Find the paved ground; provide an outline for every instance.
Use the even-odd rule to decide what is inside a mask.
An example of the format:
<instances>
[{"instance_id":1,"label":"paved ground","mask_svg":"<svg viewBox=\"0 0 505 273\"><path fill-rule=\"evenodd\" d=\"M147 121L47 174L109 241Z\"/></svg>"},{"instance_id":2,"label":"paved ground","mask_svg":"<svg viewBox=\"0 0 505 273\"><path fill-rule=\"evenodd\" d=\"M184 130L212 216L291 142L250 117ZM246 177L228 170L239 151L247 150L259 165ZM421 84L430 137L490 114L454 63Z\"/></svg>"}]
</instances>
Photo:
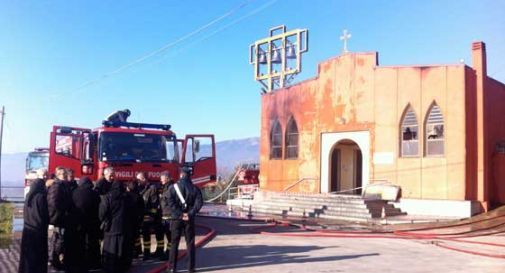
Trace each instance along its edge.
<instances>
[{"instance_id":1,"label":"paved ground","mask_svg":"<svg viewBox=\"0 0 505 273\"><path fill-rule=\"evenodd\" d=\"M291 227L267 227L265 223L259 222L228 220L200 217L198 222L217 230L217 236L205 246L197 250L197 269L201 272L262 272L266 271L270 273L281 272L285 273L294 272L430 272L505 272L505 259L490 258L462 253L438 247L430 240L421 240L352 238L282 237L278 234L268 235L258 234L262 230L274 233L293 232L305 235L304 231ZM16 239L9 249L0 249L0 272L16 272L19 254L18 239ZM505 248L454 242L445 242L445 244L467 250L505 255ZM161 265L161 261L144 263L137 261L130 272L137 273L146 272ZM467 240L505 244L505 233L472 238ZM186 258L179 263L181 272L185 272ZM184 248L183 241L180 248Z\"/></svg>"},{"instance_id":2,"label":"paved ground","mask_svg":"<svg viewBox=\"0 0 505 273\"><path fill-rule=\"evenodd\" d=\"M9 245L7 246L2 246L2 248L0 248L0 273L17 272L18 265L19 261L19 254L20 248L19 239L13 239Z\"/></svg>"},{"instance_id":3,"label":"paved ground","mask_svg":"<svg viewBox=\"0 0 505 273\"><path fill-rule=\"evenodd\" d=\"M14 237L11 244L6 248L0 248L0 273L12 273L17 272L19 261L20 246L21 240L20 238L21 236L20 232L17 232ZM156 259L145 261L140 260L142 259L135 259L129 273L142 273L147 272L162 265L164 263ZM156 243L154 236L152 238L152 252L154 252ZM197 239L202 235L204 231L197 229ZM181 244L180 249L185 249L184 238L181 238ZM50 269L52 268L48 266L49 272L64 272L62 271L55 271ZM102 273L99 269L91 272Z\"/></svg>"},{"instance_id":4,"label":"paved ground","mask_svg":"<svg viewBox=\"0 0 505 273\"><path fill-rule=\"evenodd\" d=\"M436 246L425 240L381 239L333 238L313 238L269 236L250 233L259 231L253 227L264 224L257 223L211 219L201 219L201 223L214 227L218 231L218 235L208 244L197 252L197 265L199 272L267 272L271 273L278 272L288 273L293 272L464 272L505 272L505 259L489 258L451 251ZM487 241L505 243L505 234L482 237ZM505 249L483 247L472 245L470 249L474 250L501 251L505 256ZM267 228L268 231L279 231L278 228Z\"/></svg>"}]
</instances>

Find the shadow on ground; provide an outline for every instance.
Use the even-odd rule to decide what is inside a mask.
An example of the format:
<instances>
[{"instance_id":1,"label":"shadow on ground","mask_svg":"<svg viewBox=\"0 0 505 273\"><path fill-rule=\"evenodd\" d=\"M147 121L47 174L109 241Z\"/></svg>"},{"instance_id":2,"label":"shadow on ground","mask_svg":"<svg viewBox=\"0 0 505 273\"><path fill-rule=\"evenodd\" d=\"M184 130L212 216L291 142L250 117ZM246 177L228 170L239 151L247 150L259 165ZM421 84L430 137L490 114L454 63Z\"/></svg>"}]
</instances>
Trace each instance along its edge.
<instances>
[{"instance_id":1,"label":"shadow on ground","mask_svg":"<svg viewBox=\"0 0 505 273\"><path fill-rule=\"evenodd\" d=\"M307 252L324 249L324 247L312 246L280 246L258 245L248 245L246 246L236 246L208 247L201 249L196 255L200 257L204 257L197 262L199 272L241 268L245 268L254 266L277 265L281 264L304 263L334 261L352 259L369 256L376 256L380 254L376 253L367 253L355 255L338 255L322 257L311 257Z\"/></svg>"}]
</instances>

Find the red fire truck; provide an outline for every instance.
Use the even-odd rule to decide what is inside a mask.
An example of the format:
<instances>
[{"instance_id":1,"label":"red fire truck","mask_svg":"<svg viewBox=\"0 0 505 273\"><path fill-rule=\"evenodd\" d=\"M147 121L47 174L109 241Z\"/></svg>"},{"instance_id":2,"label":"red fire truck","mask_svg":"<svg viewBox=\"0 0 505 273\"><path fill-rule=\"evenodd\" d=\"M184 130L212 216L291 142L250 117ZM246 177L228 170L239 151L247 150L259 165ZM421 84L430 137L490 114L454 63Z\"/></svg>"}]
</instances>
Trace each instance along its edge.
<instances>
[{"instance_id":1,"label":"red fire truck","mask_svg":"<svg viewBox=\"0 0 505 273\"><path fill-rule=\"evenodd\" d=\"M180 166L188 166L193 169L192 178L194 184L201 187L216 180L216 163L214 135L207 134L193 135L188 135L183 139L178 139L174 132L170 130L171 125L136 123L128 122L124 119L111 118L107 120L103 121L102 126L93 130L81 128L64 126L54 126L50 136L49 159L49 170L52 174L57 166L61 166L73 169L76 177L87 176L94 180L98 179L106 167L110 166L115 169L115 180L126 181L134 179L137 173L141 171L146 172L148 180L159 181L160 173L168 170L174 178L178 178Z\"/></svg>"},{"instance_id":2,"label":"red fire truck","mask_svg":"<svg viewBox=\"0 0 505 273\"><path fill-rule=\"evenodd\" d=\"M26 160L25 171L24 196L26 196L29 190L29 182L37 178L37 173L36 175L37 170L42 169L48 169L49 153L49 148L35 148L34 151L28 153Z\"/></svg>"}]
</instances>

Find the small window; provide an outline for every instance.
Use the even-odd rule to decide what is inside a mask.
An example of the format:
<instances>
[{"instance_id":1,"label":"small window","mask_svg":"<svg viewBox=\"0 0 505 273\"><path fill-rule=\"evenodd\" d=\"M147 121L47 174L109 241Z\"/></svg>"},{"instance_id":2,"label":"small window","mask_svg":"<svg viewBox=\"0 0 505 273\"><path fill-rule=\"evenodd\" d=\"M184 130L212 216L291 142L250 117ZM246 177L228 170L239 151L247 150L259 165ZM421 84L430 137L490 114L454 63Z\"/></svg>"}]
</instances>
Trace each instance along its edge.
<instances>
[{"instance_id":1,"label":"small window","mask_svg":"<svg viewBox=\"0 0 505 273\"><path fill-rule=\"evenodd\" d=\"M286 142L286 158L289 159L294 159L298 158L298 130L296 122L292 117L287 124L286 139L285 144Z\"/></svg>"},{"instance_id":2,"label":"small window","mask_svg":"<svg viewBox=\"0 0 505 273\"><path fill-rule=\"evenodd\" d=\"M187 140L186 147L185 162L193 162L195 161L193 149L194 145L194 141L193 138L188 138Z\"/></svg>"},{"instance_id":3,"label":"small window","mask_svg":"<svg viewBox=\"0 0 505 273\"><path fill-rule=\"evenodd\" d=\"M270 158L273 159L281 159L282 157L282 131L281 126L278 120L275 120L272 125L270 135Z\"/></svg>"},{"instance_id":4,"label":"small window","mask_svg":"<svg viewBox=\"0 0 505 273\"><path fill-rule=\"evenodd\" d=\"M418 127L418 122L415 113L412 108L413 107L408 106L403 117L401 124L401 157L414 157L419 155L419 150Z\"/></svg>"},{"instance_id":5,"label":"small window","mask_svg":"<svg viewBox=\"0 0 505 273\"><path fill-rule=\"evenodd\" d=\"M195 156L195 161L200 161L213 158L213 151L212 138L210 137L195 137L194 140L193 145L193 149Z\"/></svg>"},{"instance_id":6,"label":"small window","mask_svg":"<svg viewBox=\"0 0 505 273\"><path fill-rule=\"evenodd\" d=\"M75 141L74 136L70 135L56 135L55 146L55 152L62 155L69 156L74 156L73 146Z\"/></svg>"},{"instance_id":7,"label":"small window","mask_svg":"<svg viewBox=\"0 0 505 273\"><path fill-rule=\"evenodd\" d=\"M91 144L89 138L90 137L86 137L84 141L83 148L83 161L87 162L92 161L91 150Z\"/></svg>"},{"instance_id":8,"label":"small window","mask_svg":"<svg viewBox=\"0 0 505 273\"><path fill-rule=\"evenodd\" d=\"M425 131L426 141L426 156L440 155L444 155L444 122L442 113L440 108L437 104L433 104L430 109L426 121Z\"/></svg>"},{"instance_id":9,"label":"small window","mask_svg":"<svg viewBox=\"0 0 505 273\"><path fill-rule=\"evenodd\" d=\"M177 145L176 140L168 137L164 137L165 146L166 152L166 160L169 161L174 161L178 162L179 161L178 158Z\"/></svg>"}]
</instances>

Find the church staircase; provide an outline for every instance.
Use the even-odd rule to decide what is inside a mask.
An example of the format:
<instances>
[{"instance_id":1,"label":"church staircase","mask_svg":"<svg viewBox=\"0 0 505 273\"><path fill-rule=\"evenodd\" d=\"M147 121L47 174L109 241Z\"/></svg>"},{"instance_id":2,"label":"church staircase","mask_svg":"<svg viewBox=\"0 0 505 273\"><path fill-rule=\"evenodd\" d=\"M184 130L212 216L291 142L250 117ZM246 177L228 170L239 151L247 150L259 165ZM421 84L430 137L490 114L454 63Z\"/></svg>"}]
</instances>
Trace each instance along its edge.
<instances>
[{"instance_id":1,"label":"church staircase","mask_svg":"<svg viewBox=\"0 0 505 273\"><path fill-rule=\"evenodd\" d=\"M372 221L376 219L406 214L386 201L374 199L366 199L359 195L331 194L310 194L277 192L263 192L258 192L253 203L250 208L252 213L257 213L299 217L307 217L333 219L362 222Z\"/></svg>"}]
</instances>

